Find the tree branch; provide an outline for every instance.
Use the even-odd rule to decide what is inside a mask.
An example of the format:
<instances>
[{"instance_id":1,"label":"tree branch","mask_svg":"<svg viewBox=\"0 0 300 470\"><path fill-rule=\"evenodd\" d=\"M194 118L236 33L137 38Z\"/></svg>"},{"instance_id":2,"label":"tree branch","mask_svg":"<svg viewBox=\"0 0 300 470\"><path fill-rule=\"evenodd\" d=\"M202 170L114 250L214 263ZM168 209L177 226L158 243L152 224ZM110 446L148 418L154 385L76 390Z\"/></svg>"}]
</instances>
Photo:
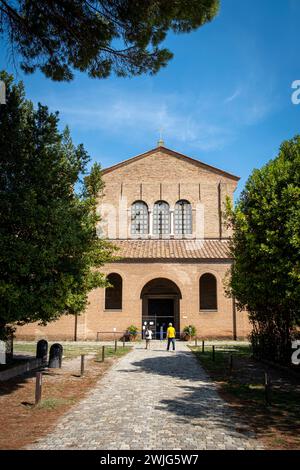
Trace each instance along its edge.
<instances>
[{"instance_id":1,"label":"tree branch","mask_svg":"<svg viewBox=\"0 0 300 470\"><path fill-rule=\"evenodd\" d=\"M0 0L0 1L4 6L7 10L8 11L6 11L2 9L9 17L13 16L15 19L22 23L24 23L24 18L19 15L16 10L11 7L5 0Z\"/></svg>"}]
</instances>

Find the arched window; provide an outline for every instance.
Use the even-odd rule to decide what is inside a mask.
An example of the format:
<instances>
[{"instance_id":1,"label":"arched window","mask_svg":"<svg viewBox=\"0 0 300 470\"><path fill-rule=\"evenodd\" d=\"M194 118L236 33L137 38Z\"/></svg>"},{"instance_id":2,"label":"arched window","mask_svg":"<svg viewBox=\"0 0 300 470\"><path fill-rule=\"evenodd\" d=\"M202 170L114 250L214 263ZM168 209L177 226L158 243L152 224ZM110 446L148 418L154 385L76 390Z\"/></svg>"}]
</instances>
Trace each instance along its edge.
<instances>
[{"instance_id":1,"label":"arched window","mask_svg":"<svg viewBox=\"0 0 300 470\"><path fill-rule=\"evenodd\" d=\"M142 201L137 201L132 204L131 209L131 235L139 235L148 234L149 230L148 205Z\"/></svg>"},{"instance_id":2,"label":"arched window","mask_svg":"<svg viewBox=\"0 0 300 470\"><path fill-rule=\"evenodd\" d=\"M175 204L174 219L174 231L176 235L181 235L192 234L192 208L190 203L186 200L180 200Z\"/></svg>"},{"instance_id":3,"label":"arched window","mask_svg":"<svg viewBox=\"0 0 300 470\"><path fill-rule=\"evenodd\" d=\"M169 234L170 232L170 212L169 205L167 202L163 201L158 201L154 204L153 215L153 233L156 235L160 235Z\"/></svg>"},{"instance_id":4,"label":"arched window","mask_svg":"<svg viewBox=\"0 0 300 470\"><path fill-rule=\"evenodd\" d=\"M119 274L115 273L112 273L107 276L108 281L111 285L111 287L107 287L105 290L105 309L113 309L115 310L122 309L122 278Z\"/></svg>"},{"instance_id":5,"label":"arched window","mask_svg":"<svg viewBox=\"0 0 300 470\"><path fill-rule=\"evenodd\" d=\"M200 281L200 310L217 310L217 283L216 279L214 275L209 273L206 273L201 276Z\"/></svg>"}]
</instances>

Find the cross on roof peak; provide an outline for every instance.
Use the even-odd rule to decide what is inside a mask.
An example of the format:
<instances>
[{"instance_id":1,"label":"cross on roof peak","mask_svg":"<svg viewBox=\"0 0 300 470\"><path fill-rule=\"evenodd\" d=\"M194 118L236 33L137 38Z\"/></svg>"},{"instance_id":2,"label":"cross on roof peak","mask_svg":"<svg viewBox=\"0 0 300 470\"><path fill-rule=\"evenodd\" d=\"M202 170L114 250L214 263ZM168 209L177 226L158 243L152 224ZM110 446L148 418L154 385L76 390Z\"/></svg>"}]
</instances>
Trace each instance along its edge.
<instances>
[{"instance_id":1,"label":"cross on roof peak","mask_svg":"<svg viewBox=\"0 0 300 470\"><path fill-rule=\"evenodd\" d=\"M163 129L161 127L159 130L159 139L157 143L157 145L158 147L163 146L164 146L164 141L162 137L162 133Z\"/></svg>"}]
</instances>

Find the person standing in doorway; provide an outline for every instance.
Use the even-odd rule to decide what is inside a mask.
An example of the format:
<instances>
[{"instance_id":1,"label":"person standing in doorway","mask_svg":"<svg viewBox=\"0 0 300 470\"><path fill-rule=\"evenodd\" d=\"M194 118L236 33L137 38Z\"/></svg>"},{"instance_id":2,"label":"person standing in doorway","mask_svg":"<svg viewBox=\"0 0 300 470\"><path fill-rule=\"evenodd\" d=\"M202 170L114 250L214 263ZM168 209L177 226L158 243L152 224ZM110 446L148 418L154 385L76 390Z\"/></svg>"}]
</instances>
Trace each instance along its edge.
<instances>
[{"instance_id":1,"label":"person standing in doorway","mask_svg":"<svg viewBox=\"0 0 300 470\"><path fill-rule=\"evenodd\" d=\"M150 349L150 343L152 339L152 330L148 328L148 325L146 328L145 335L146 345L145 349Z\"/></svg>"},{"instance_id":2,"label":"person standing in doorway","mask_svg":"<svg viewBox=\"0 0 300 470\"><path fill-rule=\"evenodd\" d=\"M172 344L173 351L175 351L175 343L176 331L172 324L173 323L169 323L169 325L167 331L167 338L168 342L167 349L169 352L170 346Z\"/></svg>"},{"instance_id":3,"label":"person standing in doorway","mask_svg":"<svg viewBox=\"0 0 300 470\"><path fill-rule=\"evenodd\" d=\"M163 339L163 326L161 326L160 329L160 340L162 343Z\"/></svg>"}]
</instances>

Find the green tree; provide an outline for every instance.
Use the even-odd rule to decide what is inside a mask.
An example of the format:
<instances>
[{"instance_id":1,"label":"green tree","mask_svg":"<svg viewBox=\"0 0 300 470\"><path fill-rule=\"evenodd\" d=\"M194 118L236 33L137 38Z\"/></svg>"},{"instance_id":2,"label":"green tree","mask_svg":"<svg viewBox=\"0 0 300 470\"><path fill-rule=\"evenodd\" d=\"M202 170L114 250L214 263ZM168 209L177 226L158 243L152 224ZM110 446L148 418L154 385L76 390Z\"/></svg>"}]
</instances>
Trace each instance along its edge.
<instances>
[{"instance_id":1,"label":"green tree","mask_svg":"<svg viewBox=\"0 0 300 470\"><path fill-rule=\"evenodd\" d=\"M6 82L6 104L0 107L0 278L0 335L4 337L9 325L38 321L43 324L56 319L63 314L73 314L81 312L86 306L88 292L95 287L105 285L105 278L97 268L110 260L113 253L113 247L107 242L98 238L96 230L99 219L95 209L97 200L96 195L102 188L101 171L99 165L94 165L89 176L85 177L82 190L75 192L75 185L80 187L79 176L85 173L89 158L82 145L75 147L71 139L69 129L59 132L58 127L58 114L49 113L48 108L39 104L36 110L30 101L26 100L22 83L14 84L12 77L2 71L0 78Z\"/></svg>"},{"instance_id":2,"label":"green tree","mask_svg":"<svg viewBox=\"0 0 300 470\"><path fill-rule=\"evenodd\" d=\"M0 0L0 34L7 39L14 51L21 55L21 66L24 71L31 73L38 69L53 80L72 80L74 70L88 72L90 77L106 78L113 72L120 76L131 76L149 72L154 74L172 58L172 53L161 45L169 30L179 33L185 33L196 29L213 19L218 12L219 0Z\"/></svg>"},{"instance_id":3,"label":"green tree","mask_svg":"<svg viewBox=\"0 0 300 470\"><path fill-rule=\"evenodd\" d=\"M234 230L231 246L231 253L234 259L229 286L229 293L235 297L239 308L248 310L253 329L251 337L254 348L266 358L283 362L290 362L291 358L290 341L300 323L300 135L281 144L279 155L259 170L254 170L234 210L228 205L228 218Z\"/></svg>"}]
</instances>

